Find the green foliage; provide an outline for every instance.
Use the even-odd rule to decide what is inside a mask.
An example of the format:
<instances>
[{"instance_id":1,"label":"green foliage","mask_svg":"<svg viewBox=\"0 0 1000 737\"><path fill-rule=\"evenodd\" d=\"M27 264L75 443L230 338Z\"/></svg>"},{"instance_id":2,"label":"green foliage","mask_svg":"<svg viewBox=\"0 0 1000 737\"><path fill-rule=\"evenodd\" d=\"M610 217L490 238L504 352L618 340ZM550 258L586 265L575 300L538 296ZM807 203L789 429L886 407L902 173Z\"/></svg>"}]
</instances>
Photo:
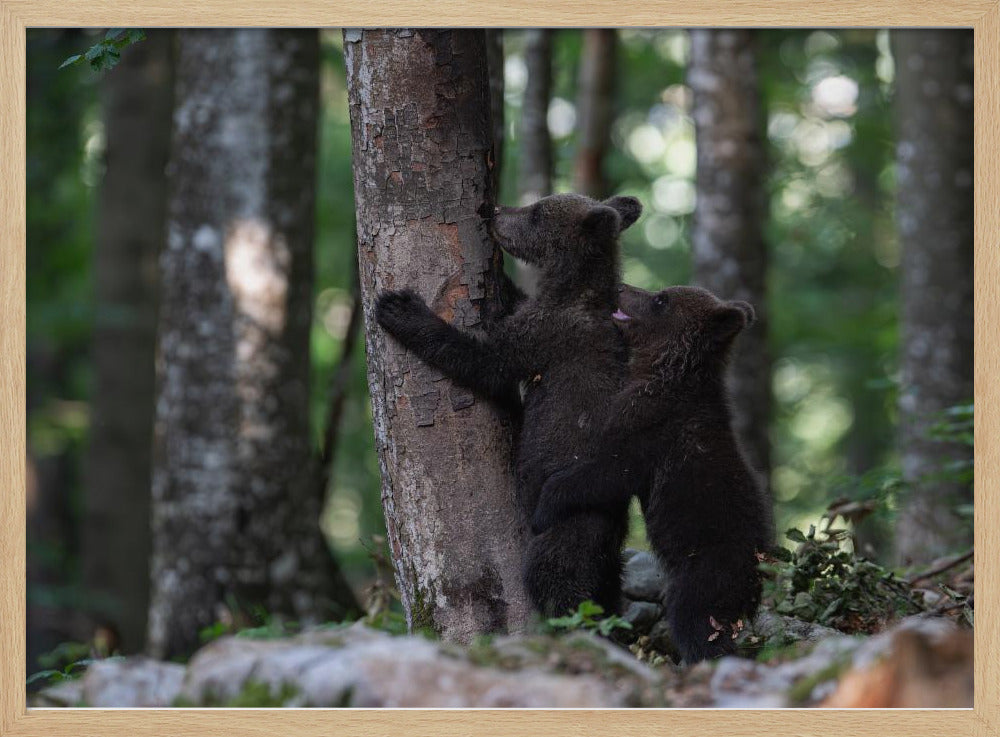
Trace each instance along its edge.
<instances>
[{"instance_id":1,"label":"green foliage","mask_svg":"<svg viewBox=\"0 0 1000 737\"><path fill-rule=\"evenodd\" d=\"M286 706L288 702L298 695L298 690L293 684L283 683L276 691L268 684L253 680L248 680L242 687L239 693L231 698L223 699L216 697L206 698L204 703L196 703L185 697L179 697L173 702L173 706L177 708L208 707L233 708L278 708Z\"/></svg>"},{"instance_id":2,"label":"green foliage","mask_svg":"<svg viewBox=\"0 0 1000 737\"><path fill-rule=\"evenodd\" d=\"M604 613L604 608L589 599L580 603L576 611L566 616L546 619L545 626L549 632L568 632L576 630L591 630L596 631L605 636L610 635L613 630L618 629L632 630L632 624L617 615L602 617Z\"/></svg>"},{"instance_id":3,"label":"green foliage","mask_svg":"<svg viewBox=\"0 0 1000 737\"><path fill-rule=\"evenodd\" d=\"M257 639L268 639L284 637L297 633L300 629L298 623L272 614L259 605L246 608L233 596L228 596L226 603L226 616L199 631L199 641L204 644L227 635Z\"/></svg>"},{"instance_id":4,"label":"green foliage","mask_svg":"<svg viewBox=\"0 0 1000 737\"><path fill-rule=\"evenodd\" d=\"M406 620L404 614L400 611L393 609L385 609L370 616L365 619L365 623L372 628L379 629L394 635L406 635L408 630Z\"/></svg>"},{"instance_id":5,"label":"green foliage","mask_svg":"<svg viewBox=\"0 0 1000 737\"><path fill-rule=\"evenodd\" d=\"M848 529L832 527L837 514L824 516L822 531L811 525L807 533L795 528L786 531L786 537L797 545L795 551L778 548L759 566L765 575L764 599L768 607L779 613L853 633L859 632L870 633L881 630L888 621L924 610L922 602L906 582L897 578L893 572L848 550L845 542L850 539Z\"/></svg>"},{"instance_id":6,"label":"green foliage","mask_svg":"<svg viewBox=\"0 0 1000 737\"><path fill-rule=\"evenodd\" d=\"M39 656L36 662L44 668L28 676L26 680L26 686L38 688L50 686L66 680L72 680L81 676L88 666L101 659L91 657L91 646L85 643L75 642L63 642L48 652ZM106 660L121 660L121 656L113 656Z\"/></svg>"},{"instance_id":7,"label":"green foliage","mask_svg":"<svg viewBox=\"0 0 1000 737\"><path fill-rule=\"evenodd\" d=\"M83 63L88 63L93 71L102 72L114 68L119 62L121 58L121 53L125 48L142 41L146 38L144 31L140 29L130 29L114 28L107 31L104 38L100 42L90 47L84 54L75 54L65 59L59 67L61 69Z\"/></svg>"},{"instance_id":8,"label":"green foliage","mask_svg":"<svg viewBox=\"0 0 1000 737\"><path fill-rule=\"evenodd\" d=\"M931 428L930 433L931 437L942 442L956 443L972 447L974 443L974 403L956 405L946 409L940 421Z\"/></svg>"},{"instance_id":9,"label":"green foliage","mask_svg":"<svg viewBox=\"0 0 1000 737\"><path fill-rule=\"evenodd\" d=\"M972 448L974 444L974 404L970 403L952 406L943 412L939 421L930 428L929 435L933 440L962 447ZM974 460L961 453L959 457L947 463L933 475L933 480L952 482L972 487L974 479ZM971 508L967 509L963 508L958 512L966 513L971 517Z\"/></svg>"}]
</instances>

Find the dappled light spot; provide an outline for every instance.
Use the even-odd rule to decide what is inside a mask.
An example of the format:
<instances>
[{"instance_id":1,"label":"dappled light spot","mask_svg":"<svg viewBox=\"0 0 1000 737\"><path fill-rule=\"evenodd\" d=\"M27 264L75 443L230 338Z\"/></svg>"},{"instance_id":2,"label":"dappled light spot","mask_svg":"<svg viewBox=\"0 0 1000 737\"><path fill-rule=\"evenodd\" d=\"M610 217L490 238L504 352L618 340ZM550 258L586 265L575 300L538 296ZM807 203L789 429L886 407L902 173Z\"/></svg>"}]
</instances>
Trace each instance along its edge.
<instances>
[{"instance_id":1,"label":"dappled light spot","mask_svg":"<svg viewBox=\"0 0 1000 737\"><path fill-rule=\"evenodd\" d=\"M285 326L288 289L291 265L291 255L283 236L274 233L269 223L254 219L235 220L227 229L225 244L225 262L226 280L233 297L237 311L271 334L279 334Z\"/></svg>"}]
</instances>

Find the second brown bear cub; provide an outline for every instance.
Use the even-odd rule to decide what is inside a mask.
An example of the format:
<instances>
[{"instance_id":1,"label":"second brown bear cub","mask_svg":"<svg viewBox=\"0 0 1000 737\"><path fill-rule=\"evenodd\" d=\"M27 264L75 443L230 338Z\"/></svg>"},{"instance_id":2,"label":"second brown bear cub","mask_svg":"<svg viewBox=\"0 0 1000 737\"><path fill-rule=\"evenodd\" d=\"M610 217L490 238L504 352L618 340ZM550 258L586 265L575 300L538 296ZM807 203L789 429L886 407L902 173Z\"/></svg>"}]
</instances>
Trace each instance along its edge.
<instances>
[{"instance_id":1,"label":"second brown bear cub","mask_svg":"<svg viewBox=\"0 0 1000 737\"><path fill-rule=\"evenodd\" d=\"M631 348L628 385L614 400L604 428L600 454L562 468L546 481L532 522L536 533L578 513L620 508L622 501L637 493L642 504L650 544L667 573L666 613L676 647L688 663L729 653L743 621L753 616L759 604L761 589L757 555L772 546L772 509L758 481L745 460L732 430L725 380L726 365L733 339L755 318L752 307L744 302L723 302L707 291L696 287L672 287L655 294L625 286L619 296L619 309L615 314Z\"/></svg>"}]
</instances>

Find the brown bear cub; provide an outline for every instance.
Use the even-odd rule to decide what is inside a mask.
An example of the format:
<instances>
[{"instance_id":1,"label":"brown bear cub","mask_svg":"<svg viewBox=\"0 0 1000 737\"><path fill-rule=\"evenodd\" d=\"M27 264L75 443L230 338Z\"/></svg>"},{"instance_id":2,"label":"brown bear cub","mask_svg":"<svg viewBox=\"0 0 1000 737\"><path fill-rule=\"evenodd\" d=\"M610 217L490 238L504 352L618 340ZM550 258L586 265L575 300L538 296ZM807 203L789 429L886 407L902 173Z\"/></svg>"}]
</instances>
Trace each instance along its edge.
<instances>
[{"instance_id":1,"label":"brown bear cub","mask_svg":"<svg viewBox=\"0 0 1000 737\"><path fill-rule=\"evenodd\" d=\"M611 317L616 307L619 276L619 233L637 220L642 206L634 197L614 197L601 202L573 194L548 196L524 208L497 207L491 226L497 242L508 253L540 268L538 296L528 299L520 295L513 310L484 317L484 334L465 333L436 316L413 292L385 292L379 297L375 314L379 323L408 349L458 383L491 400L509 405L520 396L522 419L516 457L517 492L527 520L533 516L545 478L579 458L597 454L600 444L600 422L609 410L609 402L623 386L627 367L627 343ZM565 614L589 598L613 613L620 607L621 548L627 531L627 498L618 503L558 520L530 541L526 557L525 582L536 609L548 616Z\"/></svg>"},{"instance_id":2,"label":"brown bear cub","mask_svg":"<svg viewBox=\"0 0 1000 737\"><path fill-rule=\"evenodd\" d=\"M601 453L560 470L546 482L532 522L536 532L581 513L617 508L634 493L640 497L650 543L667 574L666 612L676 646L686 662L691 663L733 652L733 641L745 622L755 614L762 593L757 556L771 547L773 512L757 478L745 460L732 429L724 377L732 340L755 319L752 307L744 302L724 302L702 288L675 286L654 294L628 286L622 287L615 317L631 347L628 385L615 399L605 424Z\"/></svg>"}]
</instances>

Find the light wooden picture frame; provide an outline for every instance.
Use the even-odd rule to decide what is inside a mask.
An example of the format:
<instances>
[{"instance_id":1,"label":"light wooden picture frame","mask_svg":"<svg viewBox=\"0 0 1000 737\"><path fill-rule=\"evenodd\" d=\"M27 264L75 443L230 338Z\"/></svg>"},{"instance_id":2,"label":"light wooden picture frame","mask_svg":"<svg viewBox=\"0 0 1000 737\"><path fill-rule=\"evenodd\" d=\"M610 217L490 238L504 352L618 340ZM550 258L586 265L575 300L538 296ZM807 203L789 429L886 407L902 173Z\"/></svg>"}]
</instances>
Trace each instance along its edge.
<instances>
[{"instance_id":1,"label":"light wooden picture frame","mask_svg":"<svg viewBox=\"0 0 1000 737\"><path fill-rule=\"evenodd\" d=\"M601 733L620 735L791 735L1000 735L1000 452L1000 353L990 338L1000 317L1000 17L1000 0L966 0L871 2L859 0L784 0L778 3L752 3L741 0L653 0L628 4L612 1L534 3L527 0L480 4L424 0L268 3L263 0L209 0L119 5L78 0L0 0L0 387L0 736L195 735L223 734L369 735L566 734ZM975 707L970 710L613 710L591 711L466 710L310 710L282 709L188 710L27 709L25 685L26 508L25 504L26 136L26 29L32 27L283 26L353 27L431 25L441 26L550 27L624 26L973 27L975 52L975 458L975 524L977 625L975 629Z\"/></svg>"}]
</instances>

